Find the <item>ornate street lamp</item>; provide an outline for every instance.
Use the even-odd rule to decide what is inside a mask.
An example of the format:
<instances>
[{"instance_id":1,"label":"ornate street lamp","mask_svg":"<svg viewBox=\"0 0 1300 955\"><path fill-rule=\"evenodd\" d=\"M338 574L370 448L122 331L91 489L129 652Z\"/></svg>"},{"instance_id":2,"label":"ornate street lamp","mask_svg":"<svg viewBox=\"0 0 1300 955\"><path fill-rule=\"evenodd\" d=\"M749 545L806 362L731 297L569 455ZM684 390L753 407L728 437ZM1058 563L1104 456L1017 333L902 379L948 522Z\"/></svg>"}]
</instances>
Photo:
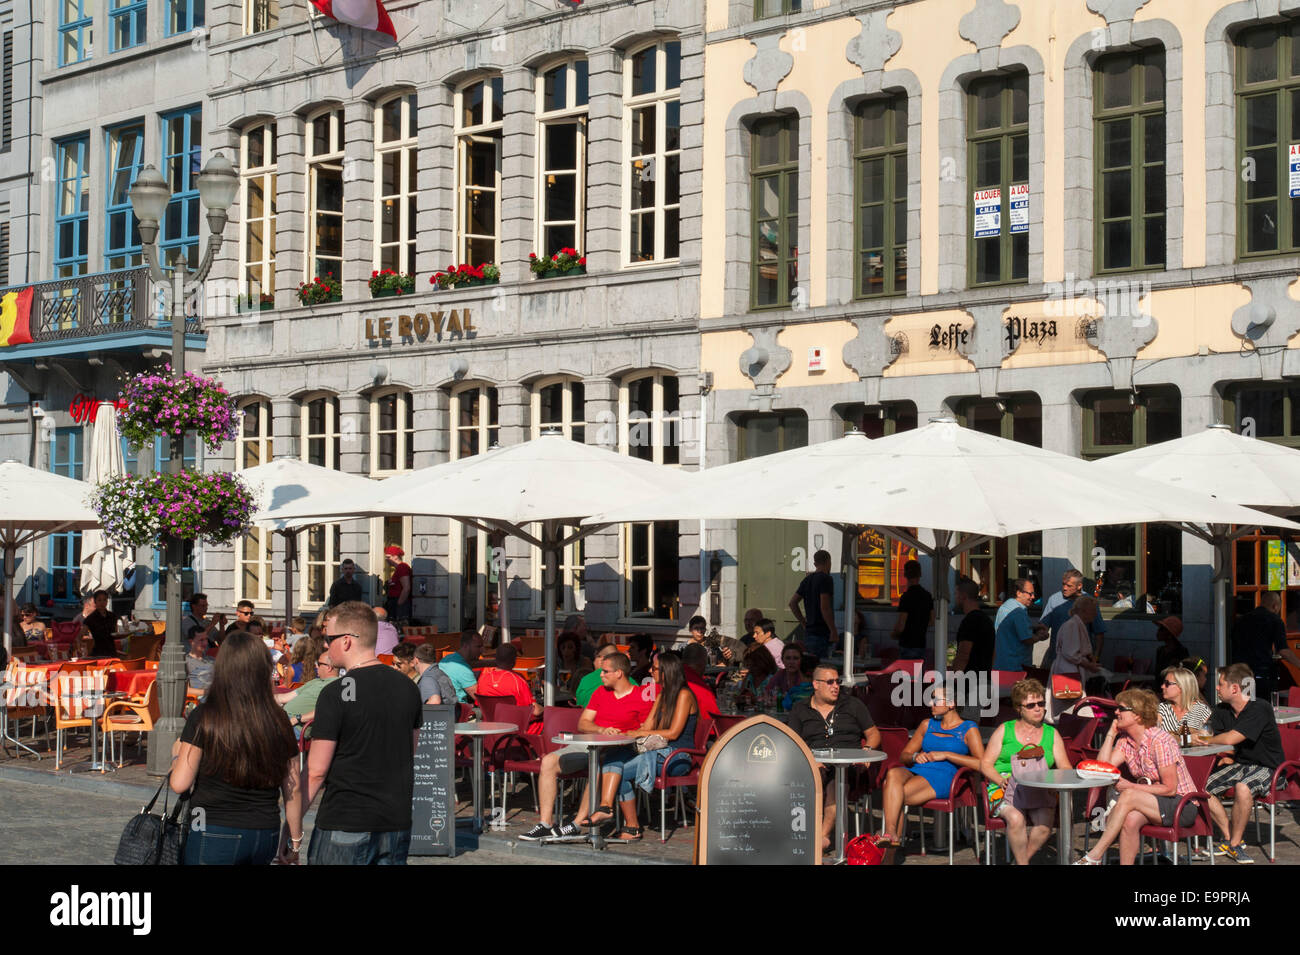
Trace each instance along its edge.
<instances>
[{"instance_id":1,"label":"ornate street lamp","mask_svg":"<svg viewBox=\"0 0 1300 955\"><path fill-rule=\"evenodd\" d=\"M209 273L214 258L222 244L228 209L238 193L239 177L233 165L219 153L212 156L196 180L200 201L207 210L207 220L211 234L197 271L189 273L183 251L176 256L169 270L160 260L156 243L159 227L172 196L168 184L152 165L144 167L128 193L138 222L144 257L154 283L170 282L172 289L169 308L172 334L171 376L179 380L185 373L185 303L189 293L197 290ZM148 774L164 775L171 769L171 749L184 727L183 710L187 677L181 628L183 540L170 536L166 541L166 641L162 651L157 680L160 717L152 732L148 747ZM179 475L183 469L184 433L171 436L170 474Z\"/></svg>"}]
</instances>

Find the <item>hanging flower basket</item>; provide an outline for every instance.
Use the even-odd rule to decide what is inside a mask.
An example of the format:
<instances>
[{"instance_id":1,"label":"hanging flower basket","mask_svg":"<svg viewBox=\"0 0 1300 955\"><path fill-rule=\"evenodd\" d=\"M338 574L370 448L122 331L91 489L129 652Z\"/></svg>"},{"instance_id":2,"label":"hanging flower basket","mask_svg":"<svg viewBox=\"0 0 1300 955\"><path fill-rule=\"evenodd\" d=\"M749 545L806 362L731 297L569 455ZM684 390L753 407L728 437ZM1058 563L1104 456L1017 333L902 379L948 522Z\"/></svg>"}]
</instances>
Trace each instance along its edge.
<instances>
[{"instance_id":1,"label":"hanging flower basket","mask_svg":"<svg viewBox=\"0 0 1300 955\"><path fill-rule=\"evenodd\" d=\"M162 372L147 371L127 380L121 395L126 407L118 414L118 430L133 450L137 451L154 440L157 434L173 436L190 431L196 432L209 450L219 451L223 442L236 440L239 435L240 417L235 400L219 382L188 372L178 380L173 380L170 365L164 365Z\"/></svg>"},{"instance_id":2,"label":"hanging flower basket","mask_svg":"<svg viewBox=\"0 0 1300 955\"><path fill-rule=\"evenodd\" d=\"M318 276L308 283L300 283L297 290L297 294L302 305L309 306L333 302L342 301L342 293L341 282L334 277L333 273L329 272L324 276Z\"/></svg>"},{"instance_id":3,"label":"hanging flower basket","mask_svg":"<svg viewBox=\"0 0 1300 955\"><path fill-rule=\"evenodd\" d=\"M490 263L475 266L467 264L449 265L446 270L435 273L430 279L430 283L440 289L498 284L500 275L499 267Z\"/></svg>"},{"instance_id":4,"label":"hanging flower basket","mask_svg":"<svg viewBox=\"0 0 1300 955\"><path fill-rule=\"evenodd\" d=\"M121 546L141 546L159 542L170 537L220 544L236 539L249 531L255 506L252 493L237 474L183 471L178 475L158 473L147 475L116 475L99 484L89 502L100 518L105 535L112 543Z\"/></svg>"},{"instance_id":5,"label":"hanging flower basket","mask_svg":"<svg viewBox=\"0 0 1300 955\"><path fill-rule=\"evenodd\" d=\"M409 294L414 291L415 281L414 275L396 272L388 269L380 271L373 271L369 281L369 287L372 298L387 297L404 294Z\"/></svg>"},{"instance_id":6,"label":"hanging flower basket","mask_svg":"<svg viewBox=\"0 0 1300 955\"><path fill-rule=\"evenodd\" d=\"M586 257L576 249L565 247L548 257L540 257L533 253L529 255L529 268L538 278L543 279L569 275L577 275L586 274Z\"/></svg>"}]
</instances>

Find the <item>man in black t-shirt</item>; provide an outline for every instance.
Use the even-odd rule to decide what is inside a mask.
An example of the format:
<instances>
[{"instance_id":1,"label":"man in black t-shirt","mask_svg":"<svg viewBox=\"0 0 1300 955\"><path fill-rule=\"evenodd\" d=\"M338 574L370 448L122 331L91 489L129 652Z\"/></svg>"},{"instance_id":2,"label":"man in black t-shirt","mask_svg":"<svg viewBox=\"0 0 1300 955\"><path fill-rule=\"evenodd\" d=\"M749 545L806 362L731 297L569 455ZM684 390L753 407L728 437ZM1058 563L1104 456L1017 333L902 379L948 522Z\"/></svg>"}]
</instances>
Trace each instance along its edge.
<instances>
[{"instance_id":1,"label":"man in black t-shirt","mask_svg":"<svg viewBox=\"0 0 1300 955\"><path fill-rule=\"evenodd\" d=\"M354 561L346 558L341 564L341 577L333 583L329 592L327 602L328 606L332 608L348 601L361 601L363 596L362 587L354 578L356 569Z\"/></svg>"},{"instance_id":2,"label":"man in black t-shirt","mask_svg":"<svg viewBox=\"0 0 1300 955\"><path fill-rule=\"evenodd\" d=\"M1218 845L1215 854L1226 856L1239 863L1252 863L1243 841L1245 829L1250 817L1254 796L1268 793L1273 772L1285 760L1282 742L1272 707L1268 703L1252 698L1254 677L1250 668L1241 662L1219 669L1216 691L1221 703L1214 709L1205 729L1215 735L1199 741L1209 745L1230 745L1234 747L1233 761L1210 775L1205 788L1212 797L1208 806L1211 817L1226 840ZM1217 795L1230 792L1234 799L1231 821Z\"/></svg>"},{"instance_id":3,"label":"man in black t-shirt","mask_svg":"<svg viewBox=\"0 0 1300 955\"><path fill-rule=\"evenodd\" d=\"M1255 698L1271 702L1271 695L1277 684L1277 676L1274 655L1278 655L1295 666L1300 666L1300 659L1286 644L1286 627L1280 616L1280 598L1277 592L1267 591L1262 594L1259 606L1238 618L1231 632L1231 662L1247 664L1253 672L1256 686Z\"/></svg>"},{"instance_id":4,"label":"man in black t-shirt","mask_svg":"<svg viewBox=\"0 0 1300 955\"><path fill-rule=\"evenodd\" d=\"M826 658L839 640L833 612L834 583L830 574L831 554L823 549L814 553L814 571L806 576L789 602L788 606L805 631L805 648L807 652L820 658Z\"/></svg>"},{"instance_id":5,"label":"man in black t-shirt","mask_svg":"<svg viewBox=\"0 0 1300 955\"><path fill-rule=\"evenodd\" d=\"M795 703L787 719L788 726L813 750L840 748L875 748L880 745L881 735L864 703L850 694L842 694L839 672L834 666L820 665L814 669L812 676L813 696L808 701ZM825 766L818 764L823 771L824 809L822 836L824 849L830 846L830 834L835 822L836 796L834 785L829 785Z\"/></svg>"},{"instance_id":6,"label":"man in black t-shirt","mask_svg":"<svg viewBox=\"0 0 1300 955\"><path fill-rule=\"evenodd\" d=\"M920 563L915 560L908 560L904 566L904 576L909 586L900 596L898 604L898 614L893 631L894 638L900 643L899 659L924 659L927 631L933 620L934 602L931 594L920 585L922 570Z\"/></svg>"},{"instance_id":7,"label":"man in black t-shirt","mask_svg":"<svg viewBox=\"0 0 1300 955\"><path fill-rule=\"evenodd\" d=\"M93 639L92 655L101 658L112 658L117 656L115 637L118 616L107 609L108 603L108 593L104 590L97 590L93 596L95 610L83 618L83 623Z\"/></svg>"},{"instance_id":8,"label":"man in black t-shirt","mask_svg":"<svg viewBox=\"0 0 1300 955\"><path fill-rule=\"evenodd\" d=\"M974 672L980 674L982 679L989 677L991 673L996 639L993 621L981 606L979 586L971 579L965 578L957 583L955 590L957 609L964 615L956 636L957 651L953 666L954 672Z\"/></svg>"},{"instance_id":9,"label":"man in black t-shirt","mask_svg":"<svg viewBox=\"0 0 1300 955\"><path fill-rule=\"evenodd\" d=\"M362 602L346 602L329 611L324 623L324 638L333 664L346 668L346 675L323 688L316 704L305 797L308 808L321 788L325 788L308 855L308 864L405 864L410 838L414 778L413 757L423 714L420 693L412 680L376 659L377 621L373 610Z\"/></svg>"}]
</instances>

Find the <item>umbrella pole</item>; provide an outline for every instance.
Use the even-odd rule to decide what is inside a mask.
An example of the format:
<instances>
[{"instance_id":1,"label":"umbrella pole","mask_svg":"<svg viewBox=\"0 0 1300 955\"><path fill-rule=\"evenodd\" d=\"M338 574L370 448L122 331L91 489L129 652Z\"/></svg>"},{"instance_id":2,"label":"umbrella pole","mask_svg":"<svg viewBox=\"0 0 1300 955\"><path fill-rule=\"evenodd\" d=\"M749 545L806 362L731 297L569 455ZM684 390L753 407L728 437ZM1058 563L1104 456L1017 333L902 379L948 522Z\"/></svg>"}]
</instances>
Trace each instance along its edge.
<instances>
[{"instance_id":1,"label":"umbrella pole","mask_svg":"<svg viewBox=\"0 0 1300 955\"><path fill-rule=\"evenodd\" d=\"M1217 571L1214 581L1214 644L1210 677L1213 678L1218 668L1227 665L1227 589L1231 563L1230 542L1226 535L1216 535L1215 544ZM1212 681L1207 678L1207 687Z\"/></svg>"},{"instance_id":2,"label":"umbrella pole","mask_svg":"<svg viewBox=\"0 0 1300 955\"><path fill-rule=\"evenodd\" d=\"M854 681L855 657L855 644L858 544L861 529L857 527L847 527L843 532L847 539L844 549L847 553L845 572L845 581L843 643L844 662L842 671L845 682L852 685Z\"/></svg>"},{"instance_id":3,"label":"umbrella pole","mask_svg":"<svg viewBox=\"0 0 1300 955\"><path fill-rule=\"evenodd\" d=\"M13 636L11 630L12 625L13 591L16 566L15 548L13 544L6 544L4 548L3 567L6 584L4 606L4 646L6 658L10 656L12 652Z\"/></svg>"},{"instance_id":4,"label":"umbrella pole","mask_svg":"<svg viewBox=\"0 0 1300 955\"><path fill-rule=\"evenodd\" d=\"M296 560L297 540L297 530L285 530L283 534L285 546L284 569L284 631L289 632L293 608L292 586L293 566Z\"/></svg>"},{"instance_id":5,"label":"umbrella pole","mask_svg":"<svg viewBox=\"0 0 1300 955\"><path fill-rule=\"evenodd\" d=\"M507 597L508 591L506 573L506 562L504 556L504 541L503 539L502 558L497 569L498 615L498 645L511 642L510 620Z\"/></svg>"},{"instance_id":6,"label":"umbrella pole","mask_svg":"<svg viewBox=\"0 0 1300 955\"><path fill-rule=\"evenodd\" d=\"M544 670L544 706L555 706L555 696L557 669L555 637L555 576L557 572L557 529L553 521L546 521L544 525L543 538L543 559L544 563L542 577L544 592L545 626Z\"/></svg>"},{"instance_id":7,"label":"umbrella pole","mask_svg":"<svg viewBox=\"0 0 1300 955\"><path fill-rule=\"evenodd\" d=\"M950 547L952 532L945 530L935 530L936 545L931 556L935 604L935 614L934 635L935 651L934 670L943 674L947 669L948 632L950 609L950 598L948 585L952 554Z\"/></svg>"}]
</instances>

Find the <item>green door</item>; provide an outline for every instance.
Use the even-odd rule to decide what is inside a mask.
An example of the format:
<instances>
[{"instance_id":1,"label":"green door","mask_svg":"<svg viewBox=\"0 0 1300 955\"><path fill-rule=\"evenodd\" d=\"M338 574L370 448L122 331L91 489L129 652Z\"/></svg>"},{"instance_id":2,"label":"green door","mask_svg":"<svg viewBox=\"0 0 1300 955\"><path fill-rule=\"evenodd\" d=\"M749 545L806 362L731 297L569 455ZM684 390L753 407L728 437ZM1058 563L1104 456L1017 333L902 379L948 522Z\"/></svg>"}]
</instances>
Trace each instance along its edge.
<instances>
[{"instance_id":1,"label":"green door","mask_svg":"<svg viewBox=\"0 0 1300 955\"><path fill-rule=\"evenodd\" d=\"M807 551L808 526L805 522L766 520L738 521L737 569L738 595L736 634L743 634L743 618L746 610L753 606L776 623L776 635L784 640L799 624L787 604L807 572L796 567L811 566L811 556Z\"/></svg>"},{"instance_id":2,"label":"green door","mask_svg":"<svg viewBox=\"0 0 1300 955\"><path fill-rule=\"evenodd\" d=\"M737 521L737 586L736 635L743 635L743 616L753 606L776 623L776 635L784 640L798 625L787 604L811 565L811 554L808 550L808 528L806 522L767 520ZM807 416L802 410L747 416L737 422L737 461L807 446Z\"/></svg>"}]
</instances>

